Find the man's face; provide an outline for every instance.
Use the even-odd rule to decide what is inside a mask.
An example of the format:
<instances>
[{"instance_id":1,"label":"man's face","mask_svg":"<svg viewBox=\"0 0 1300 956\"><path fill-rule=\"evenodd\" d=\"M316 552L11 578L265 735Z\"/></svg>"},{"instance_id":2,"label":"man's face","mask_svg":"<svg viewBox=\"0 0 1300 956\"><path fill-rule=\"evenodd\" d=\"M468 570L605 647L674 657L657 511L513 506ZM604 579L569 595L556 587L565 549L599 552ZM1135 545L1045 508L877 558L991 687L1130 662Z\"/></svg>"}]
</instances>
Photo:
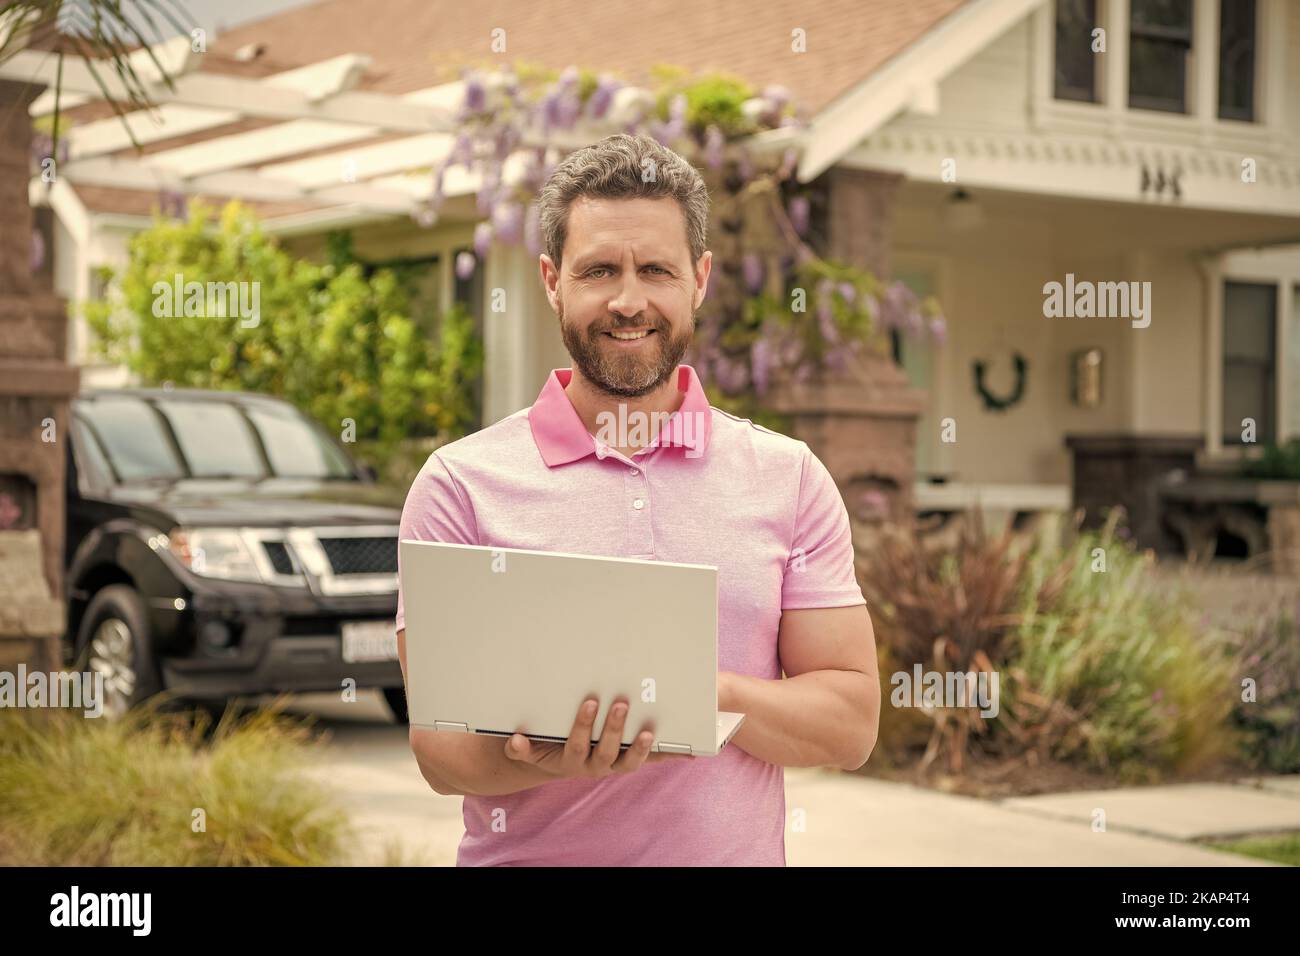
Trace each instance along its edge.
<instances>
[{"instance_id":1,"label":"man's face","mask_svg":"<svg viewBox=\"0 0 1300 956\"><path fill-rule=\"evenodd\" d=\"M542 276L551 304L559 317L564 343L580 373L602 391L620 397L641 397L663 384L677 367L693 336L696 310L704 297L712 255L706 251L692 268L683 210L673 198L608 199L581 197L570 206L562 263L558 271L548 255L541 256Z\"/></svg>"}]
</instances>

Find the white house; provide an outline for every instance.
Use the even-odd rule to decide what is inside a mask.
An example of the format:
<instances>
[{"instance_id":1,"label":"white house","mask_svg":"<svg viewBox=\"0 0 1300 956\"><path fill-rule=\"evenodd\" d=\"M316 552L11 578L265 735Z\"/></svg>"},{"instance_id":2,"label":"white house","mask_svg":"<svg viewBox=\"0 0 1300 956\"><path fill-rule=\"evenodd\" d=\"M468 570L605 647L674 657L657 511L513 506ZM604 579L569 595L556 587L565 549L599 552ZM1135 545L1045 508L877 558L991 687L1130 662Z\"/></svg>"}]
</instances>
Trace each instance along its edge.
<instances>
[{"instance_id":1,"label":"white house","mask_svg":"<svg viewBox=\"0 0 1300 956\"><path fill-rule=\"evenodd\" d=\"M1199 466L1213 468L1242 455L1244 419L1260 444L1300 435L1300 0L824 0L766 5L733 0L593 4L567 1L523 7L420 0L330 0L241 27L194 54L183 37L175 49L178 90L162 99L161 123L139 122L147 154L135 155L113 116L89 103L71 134L72 157L53 191L33 183L33 197L54 208L56 287L73 301L91 293L95 266L121 261L126 236L145 225L159 188L255 200L268 228L302 252L318 248L327 229L348 225L366 259L427 261L429 297L478 301L483 287L507 289L511 312L482 322L487 348L485 419L493 421L531 402L549 370L568 362L530 257L515 247L497 249L474 283L457 283L450 262L469 243L476 219L469 180L448 185L454 199L435 228L422 229L409 218L410 204L428 189L424 169L451 141L437 121L459 101L458 66L492 60L492 30L504 27L508 60L617 70L639 82L656 62L737 73L759 87L778 82L809 110L810 126L792 137L802 181L832 180L841 171L869 171L881 185L865 215L897 277L940 300L948 321L948 344L934 353L899 344L900 361L930 398L918 435L917 475L947 481L918 489L919 506L940 508L980 499L1009 507L1059 507L1068 501L1072 465L1066 436L1107 436L1137 450L1171 441L1196 446ZM79 330L69 340L89 382L112 377L114 370L94 369ZM0 68L5 77L39 66L22 55ZM95 92L73 69L63 79L75 92Z\"/></svg>"}]
</instances>

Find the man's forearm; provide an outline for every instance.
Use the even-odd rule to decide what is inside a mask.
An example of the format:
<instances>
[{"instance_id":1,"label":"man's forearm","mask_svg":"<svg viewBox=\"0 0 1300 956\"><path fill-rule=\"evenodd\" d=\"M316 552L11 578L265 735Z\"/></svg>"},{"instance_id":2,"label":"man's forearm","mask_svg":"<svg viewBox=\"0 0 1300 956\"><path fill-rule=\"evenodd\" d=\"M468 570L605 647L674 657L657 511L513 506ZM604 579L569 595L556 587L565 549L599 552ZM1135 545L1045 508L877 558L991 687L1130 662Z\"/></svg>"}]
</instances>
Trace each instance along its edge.
<instances>
[{"instance_id":1,"label":"man's forearm","mask_svg":"<svg viewBox=\"0 0 1300 956\"><path fill-rule=\"evenodd\" d=\"M423 776L434 790L445 795L497 796L525 790L553 780L553 776L530 764L511 760L504 754L505 738L465 735L412 728L410 734L411 747Z\"/></svg>"},{"instance_id":2,"label":"man's forearm","mask_svg":"<svg viewBox=\"0 0 1300 956\"><path fill-rule=\"evenodd\" d=\"M875 745L879 719L880 691L876 677L856 671L820 670L778 680L768 680L727 672L719 687L719 710L746 714L745 721L731 742L753 756L779 766L800 767L831 766L854 770L865 762Z\"/></svg>"}]
</instances>

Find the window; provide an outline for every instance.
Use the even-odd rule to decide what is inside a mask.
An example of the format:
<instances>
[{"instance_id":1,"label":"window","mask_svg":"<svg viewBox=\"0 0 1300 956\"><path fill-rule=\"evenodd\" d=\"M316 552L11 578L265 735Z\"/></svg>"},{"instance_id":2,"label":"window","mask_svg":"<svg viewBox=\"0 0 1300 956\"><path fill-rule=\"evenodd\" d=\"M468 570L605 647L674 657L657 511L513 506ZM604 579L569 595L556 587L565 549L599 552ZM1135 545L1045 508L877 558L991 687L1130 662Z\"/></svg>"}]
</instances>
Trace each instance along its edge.
<instances>
[{"instance_id":1,"label":"window","mask_svg":"<svg viewBox=\"0 0 1300 956\"><path fill-rule=\"evenodd\" d=\"M1222 0L1220 10L1218 116L1223 119L1254 121L1254 115L1256 12L1256 0Z\"/></svg>"},{"instance_id":2,"label":"window","mask_svg":"<svg viewBox=\"0 0 1300 956\"><path fill-rule=\"evenodd\" d=\"M1096 55L1092 50L1092 31L1097 25L1097 0L1056 0L1054 96L1058 99L1094 102L1098 101L1096 81Z\"/></svg>"},{"instance_id":3,"label":"window","mask_svg":"<svg viewBox=\"0 0 1300 956\"><path fill-rule=\"evenodd\" d=\"M1251 419L1256 423L1255 439L1259 444L1273 443L1276 435L1275 396L1277 287L1273 284L1226 282L1224 288L1223 315L1223 365L1222 424L1224 445L1243 445L1243 419Z\"/></svg>"},{"instance_id":4,"label":"window","mask_svg":"<svg viewBox=\"0 0 1300 956\"><path fill-rule=\"evenodd\" d=\"M1192 0L1131 0L1129 81L1129 107L1181 113L1187 113L1188 57L1192 42Z\"/></svg>"}]
</instances>

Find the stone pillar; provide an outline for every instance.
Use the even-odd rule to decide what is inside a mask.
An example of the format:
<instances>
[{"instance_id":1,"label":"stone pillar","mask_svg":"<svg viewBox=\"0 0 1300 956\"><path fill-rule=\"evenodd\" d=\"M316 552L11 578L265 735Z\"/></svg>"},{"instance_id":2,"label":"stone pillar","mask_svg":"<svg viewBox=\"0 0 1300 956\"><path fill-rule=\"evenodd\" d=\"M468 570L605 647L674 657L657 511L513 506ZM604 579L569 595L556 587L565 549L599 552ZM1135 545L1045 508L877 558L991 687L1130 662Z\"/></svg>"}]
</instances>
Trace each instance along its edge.
<instances>
[{"instance_id":1,"label":"stone pillar","mask_svg":"<svg viewBox=\"0 0 1300 956\"><path fill-rule=\"evenodd\" d=\"M47 671L59 665L59 641L64 627L63 556L65 532L65 458L68 446L69 400L77 392L79 371L66 365L66 309L48 283L32 275L32 211L28 202L31 130L27 107L41 90L21 83L0 80L0 220L5 226L0 232L0 610L0 667L7 668L20 661Z\"/></svg>"},{"instance_id":2,"label":"stone pillar","mask_svg":"<svg viewBox=\"0 0 1300 956\"><path fill-rule=\"evenodd\" d=\"M852 517L866 521L909 516L912 509L917 421L925 405L925 393L911 387L904 372L886 354L865 354L839 374L828 374L802 384L786 381L776 387L768 405L792 419L794 436L806 442L834 477ZM903 177L892 173L834 168L826 174L823 187L827 192L825 255L871 270L880 279L889 278L894 202Z\"/></svg>"}]
</instances>

